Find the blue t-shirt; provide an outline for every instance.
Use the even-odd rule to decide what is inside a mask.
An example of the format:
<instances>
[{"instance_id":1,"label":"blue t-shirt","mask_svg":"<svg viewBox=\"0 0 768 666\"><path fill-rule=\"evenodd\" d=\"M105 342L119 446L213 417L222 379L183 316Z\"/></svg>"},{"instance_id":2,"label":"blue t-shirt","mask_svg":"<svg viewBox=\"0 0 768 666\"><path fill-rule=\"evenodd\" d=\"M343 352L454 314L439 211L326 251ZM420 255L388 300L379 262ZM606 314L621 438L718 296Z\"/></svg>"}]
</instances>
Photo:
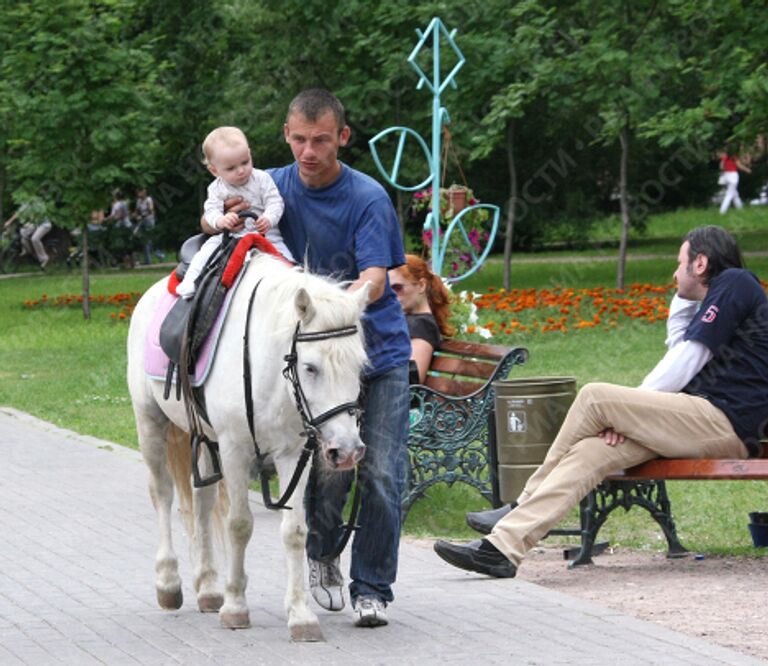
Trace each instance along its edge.
<instances>
[{"instance_id":1,"label":"blue t-shirt","mask_svg":"<svg viewBox=\"0 0 768 666\"><path fill-rule=\"evenodd\" d=\"M751 455L757 455L759 441L768 422L768 299L755 275L744 269L731 268L724 271L711 280L707 294L699 310L687 328L684 339L697 341L705 345L714 356L683 390L683 392L704 397L725 413L738 436L744 441Z\"/></svg>"},{"instance_id":2,"label":"blue t-shirt","mask_svg":"<svg viewBox=\"0 0 768 666\"><path fill-rule=\"evenodd\" d=\"M296 163L289 166L268 170L284 199L285 209L278 226L284 241L297 261L308 265L313 272L345 280L356 280L364 269L374 267L393 268L406 263L397 217L389 197L381 185L366 175L343 164L339 177L330 185L320 188L309 188L301 181ZM402 308L387 280L384 293L378 300L368 305L363 317L367 351L371 365L366 373L368 377L374 377L400 365L407 364L410 357L410 340Z\"/></svg>"}]
</instances>

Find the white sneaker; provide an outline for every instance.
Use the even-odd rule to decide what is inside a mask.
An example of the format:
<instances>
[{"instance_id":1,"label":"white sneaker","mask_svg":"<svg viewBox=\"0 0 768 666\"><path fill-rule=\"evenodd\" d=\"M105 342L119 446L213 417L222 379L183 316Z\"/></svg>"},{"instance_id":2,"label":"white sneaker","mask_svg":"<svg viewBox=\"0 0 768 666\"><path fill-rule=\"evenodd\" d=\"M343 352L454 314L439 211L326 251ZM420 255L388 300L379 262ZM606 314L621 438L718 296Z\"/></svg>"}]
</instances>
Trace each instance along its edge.
<instances>
[{"instance_id":1,"label":"white sneaker","mask_svg":"<svg viewBox=\"0 0 768 666\"><path fill-rule=\"evenodd\" d=\"M370 595L363 595L356 598L353 603L357 617L354 624L359 627L373 627L388 625L388 619L386 609L386 603L377 597Z\"/></svg>"},{"instance_id":2,"label":"white sneaker","mask_svg":"<svg viewBox=\"0 0 768 666\"><path fill-rule=\"evenodd\" d=\"M339 565L339 558L337 557L329 564L308 558L309 580L310 592L317 603L326 610L339 611L343 609L345 605L343 590L344 580Z\"/></svg>"}]
</instances>

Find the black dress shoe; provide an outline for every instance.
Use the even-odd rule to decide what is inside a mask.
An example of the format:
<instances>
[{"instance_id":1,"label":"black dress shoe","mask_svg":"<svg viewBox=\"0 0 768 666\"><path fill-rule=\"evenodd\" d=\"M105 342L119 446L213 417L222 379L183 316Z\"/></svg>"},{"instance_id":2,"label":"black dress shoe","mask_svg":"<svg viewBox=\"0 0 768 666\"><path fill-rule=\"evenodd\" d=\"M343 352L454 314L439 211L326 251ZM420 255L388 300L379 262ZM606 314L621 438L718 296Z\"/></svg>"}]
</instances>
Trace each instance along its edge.
<instances>
[{"instance_id":1,"label":"black dress shoe","mask_svg":"<svg viewBox=\"0 0 768 666\"><path fill-rule=\"evenodd\" d=\"M464 545L453 544L440 540L436 541L434 545L435 552L444 560L450 564L462 569L501 578L511 578L516 576L516 566L486 539L479 539Z\"/></svg>"},{"instance_id":2,"label":"black dress shoe","mask_svg":"<svg viewBox=\"0 0 768 666\"><path fill-rule=\"evenodd\" d=\"M466 514L466 521L469 527L482 534L489 534L493 529L496 523L509 513L513 509L517 506L517 501L513 503L494 509L476 512L470 512Z\"/></svg>"}]
</instances>

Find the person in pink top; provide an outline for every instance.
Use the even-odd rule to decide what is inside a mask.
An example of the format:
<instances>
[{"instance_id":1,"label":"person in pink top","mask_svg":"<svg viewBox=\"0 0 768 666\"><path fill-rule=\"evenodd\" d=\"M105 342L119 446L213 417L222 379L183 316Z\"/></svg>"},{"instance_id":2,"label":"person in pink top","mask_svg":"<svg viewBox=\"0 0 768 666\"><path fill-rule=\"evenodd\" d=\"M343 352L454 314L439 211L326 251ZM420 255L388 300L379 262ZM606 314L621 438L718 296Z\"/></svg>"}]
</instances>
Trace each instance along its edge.
<instances>
[{"instance_id":1,"label":"person in pink top","mask_svg":"<svg viewBox=\"0 0 768 666\"><path fill-rule=\"evenodd\" d=\"M726 186L726 191L720 209L721 214L726 213L732 201L736 208L741 209L743 205L738 192L739 172L751 173L751 169L747 165L743 164L733 150L727 148L717 153L720 159L721 179Z\"/></svg>"}]
</instances>

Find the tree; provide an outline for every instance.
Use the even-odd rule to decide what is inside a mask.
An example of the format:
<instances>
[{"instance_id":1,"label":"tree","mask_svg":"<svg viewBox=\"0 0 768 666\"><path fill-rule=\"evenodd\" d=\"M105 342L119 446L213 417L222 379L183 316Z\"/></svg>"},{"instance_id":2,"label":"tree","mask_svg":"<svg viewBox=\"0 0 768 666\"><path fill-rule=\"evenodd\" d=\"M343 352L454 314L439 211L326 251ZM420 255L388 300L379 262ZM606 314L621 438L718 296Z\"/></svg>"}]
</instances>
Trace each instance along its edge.
<instances>
[{"instance_id":1,"label":"tree","mask_svg":"<svg viewBox=\"0 0 768 666\"><path fill-rule=\"evenodd\" d=\"M641 136L656 139L664 148L689 144L703 146L702 155L710 154L727 142L740 143L747 151L768 132L768 72L763 49L768 40L768 25L764 19L764 7L747 3L711 3L704 0L671 3L670 11L680 26L675 33L682 60L681 86L685 93L641 125Z\"/></svg>"},{"instance_id":2,"label":"tree","mask_svg":"<svg viewBox=\"0 0 768 666\"><path fill-rule=\"evenodd\" d=\"M664 95L679 68L679 58L675 44L669 42L667 17L661 14L657 0L623 0L619 3L597 3L584 0L559 14L559 35L572 50L563 63L572 70L575 86L584 103L594 105L598 121L593 123L594 141L606 147L619 143L618 194L620 203L621 231L617 275L617 288L623 288L631 216L630 205L630 154L639 126L666 106Z\"/></svg>"},{"instance_id":3,"label":"tree","mask_svg":"<svg viewBox=\"0 0 768 666\"><path fill-rule=\"evenodd\" d=\"M158 96L155 81L155 64L146 37L129 38L124 29L134 6L129 0L104 0L96 4L85 0L72 0L53 7L44 0L18 3L6 10L6 23L12 30L0 64L15 118L8 141L10 166L13 174L14 198L17 202L34 195L43 197L50 205L56 205L55 224L69 229L80 227L86 233L90 210L104 208L110 189L146 179L159 147L156 118ZM88 318L88 262L84 261L84 315Z\"/></svg>"},{"instance_id":4,"label":"tree","mask_svg":"<svg viewBox=\"0 0 768 666\"><path fill-rule=\"evenodd\" d=\"M159 221L157 232L161 243L170 246L199 231L200 214L210 176L202 163L201 144L206 134L218 125L235 124L247 129L245 122L257 106L257 102L242 93L250 78L258 79L262 64L254 65L238 80L231 77L241 56L257 40L237 4L215 0L136 0L134 16L127 30L132 40L145 39L156 63L157 85L161 91L162 102L155 107L157 134L162 147L156 162L156 178L142 182L149 187L157 208ZM260 153L255 150L253 159L260 160ZM243 7L250 7L252 3L241 3ZM265 41L259 41L262 52ZM255 9L262 3L253 3Z\"/></svg>"},{"instance_id":5,"label":"tree","mask_svg":"<svg viewBox=\"0 0 768 666\"><path fill-rule=\"evenodd\" d=\"M503 285L506 290L511 287L511 259L515 222L519 201L519 184L516 160L516 130L532 107L535 100L545 94L552 81L553 68L546 44L551 39L555 25L551 11L544 10L535 0L525 0L507 8L505 3L495 11L482 14L504 24L505 29L492 33L493 37L485 38L486 32L473 25L475 32L469 39L468 55L475 55L483 65L480 76L472 78L475 86L470 86L470 98L483 100L486 105L480 116L479 126L474 129L472 159L487 157L499 145L503 146L509 178L506 212Z\"/></svg>"}]
</instances>

